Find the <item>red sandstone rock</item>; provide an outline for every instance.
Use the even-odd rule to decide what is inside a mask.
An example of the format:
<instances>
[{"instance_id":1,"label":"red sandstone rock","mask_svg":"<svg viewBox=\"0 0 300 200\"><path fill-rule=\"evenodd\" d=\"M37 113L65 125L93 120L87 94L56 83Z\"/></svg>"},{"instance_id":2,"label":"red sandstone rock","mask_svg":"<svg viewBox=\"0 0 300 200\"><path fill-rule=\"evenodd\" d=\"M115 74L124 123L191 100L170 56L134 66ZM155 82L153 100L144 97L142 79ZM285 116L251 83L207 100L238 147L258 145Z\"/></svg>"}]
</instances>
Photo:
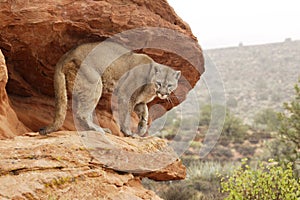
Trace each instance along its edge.
<instances>
[{"instance_id":1,"label":"red sandstone rock","mask_svg":"<svg viewBox=\"0 0 300 200\"><path fill-rule=\"evenodd\" d=\"M105 140L101 136L99 141L103 147L107 150L119 149L121 151L134 153L137 159L134 163L130 163L129 167L135 165L136 169L135 173L117 173L112 169L124 171L128 169L128 165L116 166L118 161L117 156L122 157L118 152L110 153L110 161L112 164L107 169L108 157L99 160L92 156L90 147L82 144L82 140L81 133L71 132L54 132L51 137L31 133L30 136L18 136L13 139L0 140L0 197L4 199L113 199L117 200L148 199L161 199L153 192L145 189L142 185L140 176L148 177L157 180L166 180L183 179L185 176L185 168L181 163L171 164L165 168L161 169L160 163L166 162L164 159L167 155L170 160L177 159L171 149L164 151L165 157L157 157L157 163L152 163L148 166L142 165L136 162L149 163L146 157L142 158L143 155L161 151L166 148L167 143L161 139L155 138L144 138L140 140L115 136L108 134L106 138L114 144L114 147L105 145ZM138 171L153 169L156 164L157 169L148 174L138 173ZM93 135L98 133L91 132Z\"/></svg>"},{"instance_id":2,"label":"red sandstone rock","mask_svg":"<svg viewBox=\"0 0 300 200\"><path fill-rule=\"evenodd\" d=\"M22 134L28 131L25 127L18 119L14 111L11 107L9 103L8 97L6 93L5 87L7 83L8 77L7 70L4 57L0 49L0 139L9 138L14 137L16 133Z\"/></svg>"},{"instance_id":3,"label":"red sandstone rock","mask_svg":"<svg viewBox=\"0 0 300 200\"><path fill-rule=\"evenodd\" d=\"M1 0L0 5L0 47L7 61L7 71L2 53L0 56L0 139L21 135L30 130L35 131L51 122L54 114L53 82L54 66L61 56L73 47L86 42L101 41L116 34L127 30L144 27L162 27L177 31L190 39L182 40L167 34L156 36L153 32L145 33L148 40L158 45L166 45L175 49L183 55L178 55L166 50L154 48L136 50L148 54L156 61L182 71L182 78L178 89L172 97L173 104L156 99L149 106L158 103L169 109L182 101L188 92L199 79L204 70L202 52L188 25L183 22L168 5L166 0L105 0L101 1L95 0L49 0L41 1L25 0ZM183 179L185 175L185 168L174 154L166 147L166 143L157 138L145 138L141 139L121 138L109 134L108 139L118 144L115 149L109 146L112 151L101 155L101 161L93 160L90 153L83 147L78 136L71 132L63 133L54 133L47 137L38 136L32 133L27 136L18 136L13 139L0 141L0 197L6 197L10 199L50 199L54 198L79 199L161 199L153 193L143 188L140 182L140 177L147 177L157 180L170 180ZM118 131L118 127L112 119L111 111L109 106L111 94L105 93L100 101L97 111L98 119L103 127L108 127L117 135L122 135ZM130 154L130 162L126 165L121 165L113 159L111 163L109 158L117 158L118 151L125 155ZM75 130L70 109L62 129ZM150 116L154 119L163 114L165 110L153 110ZM163 150L159 157L150 157L149 152ZM145 35L139 35L135 41L141 41ZM113 170L129 172L124 174L118 174ZM167 167L154 166L158 163L162 163ZM133 38L121 38L124 42ZM138 152L135 157L131 157L133 152ZM149 163L149 158L158 160ZM106 143L102 141L102 149ZM149 156L141 156L141 152ZM169 159L169 164L163 162ZM8 97L5 90L6 85Z\"/></svg>"},{"instance_id":4,"label":"red sandstone rock","mask_svg":"<svg viewBox=\"0 0 300 200\"><path fill-rule=\"evenodd\" d=\"M57 1L53 0L37 1L5 0L0 2L0 46L7 60L9 79L7 90L11 100L13 108L20 120L31 130L35 131L51 122L54 113L53 82L54 67L59 58L66 52L78 44L94 41L101 41L123 31L144 27L162 27L175 30L191 39L180 43L178 51L185 53L188 58L184 58L166 51L147 49L142 50L160 63L165 64L182 71L183 76L188 82L181 81L177 91L179 99L173 98L173 106L166 101L156 100L151 104L159 103L168 109L182 101L187 93L195 84L203 71L203 61L202 52L188 25L183 22L168 5L166 0L154 0L150 1L138 0L91 1L79 0L65 0ZM116 125L111 119L109 103L111 94L104 94L97 109L100 125L111 128L116 135L120 134ZM63 129L74 130L71 112L69 110ZM153 119L163 114L164 109L150 114ZM170 35L162 35L158 42L167 41ZM14 135L20 135L23 131L16 131ZM192 64L184 59L193 60Z\"/></svg>"},{"instance_id":5,"label":"red sandstone rock","mask_svg":"<svg viewBox=\"0 0 300 200\"><path fill-rule=\"evenodd\" d=\"M110 134L102 135L96 132L86 132L82 138L82 141L93 157L94 157L103 165L107 168L113 169L117 171L128 172L145 177L148 177L155 180L177 180L184 179L186 175L186 169L182 164L174 150L168 145L167 141L156 137L133 138L127 137L117 137Z\"/></svg>"}]
</instances>

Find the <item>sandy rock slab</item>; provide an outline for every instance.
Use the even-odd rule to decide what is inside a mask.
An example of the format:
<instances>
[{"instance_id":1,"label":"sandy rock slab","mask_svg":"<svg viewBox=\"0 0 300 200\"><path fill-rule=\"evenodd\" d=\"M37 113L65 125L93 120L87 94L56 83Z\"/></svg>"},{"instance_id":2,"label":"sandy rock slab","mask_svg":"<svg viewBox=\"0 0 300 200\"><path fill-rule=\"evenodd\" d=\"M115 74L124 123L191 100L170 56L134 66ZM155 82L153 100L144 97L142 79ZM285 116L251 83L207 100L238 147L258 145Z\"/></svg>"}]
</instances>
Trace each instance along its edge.
<instances>
[{"instance_id":1,"label":"sandy rock slab","mask_svg":"<svg viewBox=\"0 0 300 200\"><path fill-rule=\"evenodd\" d=\"M164 140L155 137L141 138L122 138L108 134L104 136L93 132L57 132L47 136L40 136L34 133L5 140L0 140L0 199L94 199L128 199L132 200L139 199L161 199L153 192L142 187L141 180L142 177L148 177L157 180L168 180L181 179L185 178L185 168ZM160 155L154 159L154 155ZM165 161L169 158L169 162Z\"/></svg>"}]
</instances>

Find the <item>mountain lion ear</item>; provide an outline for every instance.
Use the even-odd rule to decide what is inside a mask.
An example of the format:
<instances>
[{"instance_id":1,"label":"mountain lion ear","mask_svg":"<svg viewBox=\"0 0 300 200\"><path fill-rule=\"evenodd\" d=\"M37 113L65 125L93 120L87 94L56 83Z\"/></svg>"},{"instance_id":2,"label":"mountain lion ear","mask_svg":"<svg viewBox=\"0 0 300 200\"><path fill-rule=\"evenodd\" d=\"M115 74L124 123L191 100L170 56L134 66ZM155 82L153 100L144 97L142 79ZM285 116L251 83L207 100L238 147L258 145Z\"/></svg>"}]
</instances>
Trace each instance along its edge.
<instances>
[{"instance_id":1,"label":"mountain lion ear","mask_svg":"<svg viewBox=\"0 0 300 200\"><path fill-rule=\"evenodd\" d=\"M175 71L175 78L178 80L179 79L181 75L181 71Z\"/></svg>"}]
</instances>

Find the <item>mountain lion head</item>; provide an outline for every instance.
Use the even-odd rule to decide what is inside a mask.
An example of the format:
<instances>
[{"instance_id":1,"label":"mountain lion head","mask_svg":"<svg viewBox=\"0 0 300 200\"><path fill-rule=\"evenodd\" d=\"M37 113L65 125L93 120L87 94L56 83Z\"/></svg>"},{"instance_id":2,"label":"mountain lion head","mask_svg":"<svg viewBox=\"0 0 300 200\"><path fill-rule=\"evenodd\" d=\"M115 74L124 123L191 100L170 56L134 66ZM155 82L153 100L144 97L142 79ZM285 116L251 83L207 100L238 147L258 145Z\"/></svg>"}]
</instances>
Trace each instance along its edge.
<instances>
[{"instance_id":1,"label":"mountain lion head","mask_svg":"<svg viewBox=\"0 0 300 200\"><path fill-rule=\"evenodd\" d=\"M167 99L170 94L176 89L178 85L178 81L181 75L181 73L180 71L176 71L166 66L158 64L154 65L155 75L153 76L152 83L156 84L155 85L156 91L156 95L161 99Z\"/></svg>"}]
</instances>

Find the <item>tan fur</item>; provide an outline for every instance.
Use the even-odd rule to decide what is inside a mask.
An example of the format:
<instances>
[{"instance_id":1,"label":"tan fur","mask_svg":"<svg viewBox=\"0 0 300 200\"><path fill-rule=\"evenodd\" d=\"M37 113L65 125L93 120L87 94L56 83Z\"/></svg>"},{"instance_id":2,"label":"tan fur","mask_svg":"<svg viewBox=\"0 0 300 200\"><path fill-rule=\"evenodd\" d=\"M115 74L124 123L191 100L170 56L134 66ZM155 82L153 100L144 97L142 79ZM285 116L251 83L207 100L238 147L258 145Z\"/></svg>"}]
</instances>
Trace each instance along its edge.
<instances>
[{"instance_id":1,"label":"tan fur","mask_svg":"<svg viewBox=\"0 0 300 200\"><path fill-rule=\"evenodd\" d=\"M180 76L180 72L155 62L148 55L134 53L115 43L107 42L102 43L90 43L81 45L63 55L57 64L55 70L54 80L55 98L55 115L53 123L44 128L40 129L40 134L44 135L57 130L61 127L65 119L67 107L67 90L73 94L73 106L77 122L79 123L83 130L95 130L104 133L103 129L94 123L92 114L101 96L103 88L117 95L119 118L119 122L121 130L127 136L132 135L130 128L130 112L136 112L140 119L138 130L138 135L143 135L147 130L148 112L147 103L151 101L157 96L164 99L177 87L177 83Z\"/></svg>"}]
</instances>

